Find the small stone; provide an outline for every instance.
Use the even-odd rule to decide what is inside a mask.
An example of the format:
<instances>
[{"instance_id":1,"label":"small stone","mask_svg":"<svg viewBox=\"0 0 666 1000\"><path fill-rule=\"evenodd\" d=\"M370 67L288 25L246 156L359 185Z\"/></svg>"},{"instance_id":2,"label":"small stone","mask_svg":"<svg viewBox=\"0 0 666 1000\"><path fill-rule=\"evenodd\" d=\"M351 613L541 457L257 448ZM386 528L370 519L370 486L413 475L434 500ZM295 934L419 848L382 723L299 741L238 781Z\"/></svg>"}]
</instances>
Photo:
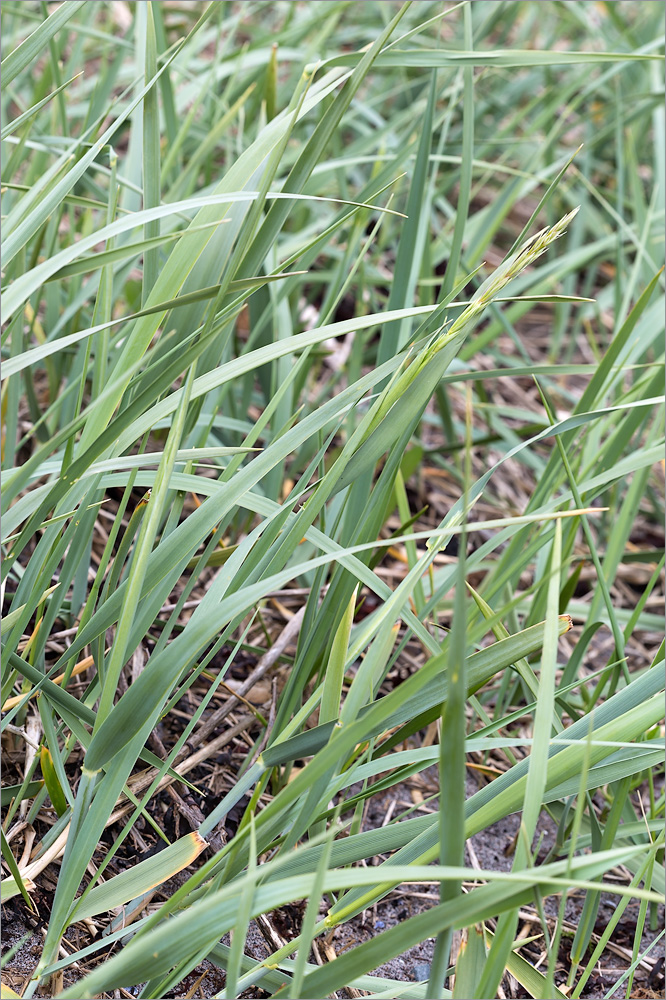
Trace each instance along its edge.
<instances>
[{"instance_id":1,"label":"small stone","mask_svg":"<svg viewBox=\"0 0 666 1000\"><path fill-rule=\"evenodd\" d=\"M412 969L412 974L415 981L420 982L428 981L431 973L431 964L427 962L421 962L414 965Z\"/></svg>"}]
</instances>

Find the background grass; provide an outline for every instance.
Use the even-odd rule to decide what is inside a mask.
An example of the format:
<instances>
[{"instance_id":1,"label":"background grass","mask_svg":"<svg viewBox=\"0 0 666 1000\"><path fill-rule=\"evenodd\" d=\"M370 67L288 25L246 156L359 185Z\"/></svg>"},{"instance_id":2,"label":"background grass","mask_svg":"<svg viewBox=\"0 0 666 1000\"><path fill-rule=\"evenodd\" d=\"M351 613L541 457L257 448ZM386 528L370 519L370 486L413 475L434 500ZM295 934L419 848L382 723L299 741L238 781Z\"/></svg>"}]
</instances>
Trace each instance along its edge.
<instances>
[{"instance_id":1,"label":"background grass","mask_svg":"<svg viewBox=\"0 0 666 1000\"><path fill-rule=\"evenodd\" d=\"M29 922L37 908L47 927L37 966L10 981L22 996L181 995L204 960L225 972L215 995L449 997L637 995L655 966L663 925L663 741L663 255L664 193L663 12L657 3L346 3L6 3L2 5L3 382L2 387L3 621L3 898L13 919ZM432 887L430 906L343 949L340 929L402 884ZM510 873L479 868L469 850L512 813L521 817ZM393 957L435 937L426 982L370 974ZM620 972L595 985L595 968L629 906L634 917ZM597 921L603 891L618 902L605 933ZM279 934L275 915L303 900L297 921ZM247 942L258 925L272 954L263 960ZM421 802L433 767L443 795ZM418 792L409 811L398 804L404 784ZM575 897L576 933L567 922L567 897Z\"/></svg>"}]
</instances>

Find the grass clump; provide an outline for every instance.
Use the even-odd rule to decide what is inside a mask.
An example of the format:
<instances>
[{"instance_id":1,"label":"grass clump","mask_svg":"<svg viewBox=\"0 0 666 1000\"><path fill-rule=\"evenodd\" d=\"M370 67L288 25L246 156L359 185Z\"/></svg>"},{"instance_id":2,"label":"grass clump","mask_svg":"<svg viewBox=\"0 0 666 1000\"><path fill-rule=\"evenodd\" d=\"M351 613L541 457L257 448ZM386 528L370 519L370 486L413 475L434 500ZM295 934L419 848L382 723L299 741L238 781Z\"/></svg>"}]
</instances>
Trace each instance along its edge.
<instances>
[{"instance_id":1,"label":"grass clump","mask_svg":"<svg viewBox=\"0 0 666 1000\"><path fill-rule=\"evenodd\" d=\"M8 955L2 985L24 996L193 996L199 975L207 996L547 997L634 996L655 983L663 931L663 510L663 30L655 4L411 3L20 3L3 3L3 385L3 906L28 935L40 913L46 934L29 968ZM488 861L500 829L513 831L510 860ZM622 957L620 973L597 972L607 945ZM386 922L398 892L407 893L403 917ZM632 913L631 936L618 939L618 922Z\"/></svg>"}]
</instances>

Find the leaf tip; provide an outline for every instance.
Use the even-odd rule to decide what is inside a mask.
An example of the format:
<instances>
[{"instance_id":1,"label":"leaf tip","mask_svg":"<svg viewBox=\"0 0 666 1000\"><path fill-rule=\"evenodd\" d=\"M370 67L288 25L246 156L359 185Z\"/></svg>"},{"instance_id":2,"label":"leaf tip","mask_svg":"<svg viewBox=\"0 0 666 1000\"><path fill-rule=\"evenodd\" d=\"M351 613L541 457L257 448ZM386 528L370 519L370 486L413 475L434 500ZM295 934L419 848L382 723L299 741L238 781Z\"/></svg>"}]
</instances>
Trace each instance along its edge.
<instances>
[{"instance_id":1,"label":"leaf tip","mask_svg":"<svg viewBox=\"0 0 666 1000\"><path fill-rule=\"evenodd\" d=\"M205 840L201 834L197 831L193 831L190 835L194 846L197 850L195 857L205 849L209 846L209 842Z\"/></svg>"}]
</instances>

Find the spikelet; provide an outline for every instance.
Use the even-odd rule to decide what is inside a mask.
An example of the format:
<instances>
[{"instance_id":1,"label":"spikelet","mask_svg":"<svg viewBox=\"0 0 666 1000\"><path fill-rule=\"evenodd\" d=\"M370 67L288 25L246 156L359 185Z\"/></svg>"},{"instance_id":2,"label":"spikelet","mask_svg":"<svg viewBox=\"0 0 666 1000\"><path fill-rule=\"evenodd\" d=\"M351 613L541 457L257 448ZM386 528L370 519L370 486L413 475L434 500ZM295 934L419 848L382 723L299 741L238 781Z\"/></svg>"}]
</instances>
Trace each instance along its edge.
<instances>
[{"instance_id":1,"label":"spikelet","mask_svg":"<svg viewBox=\"0 0 666 1000\"><path fill-rule=\"evenodd\" d=\"M377 400L371 412L371 419L366 428L366 438L377 428L399 398L407 392L423 371L444 348L455 351L464 340L469 328L488 305L504 288L513 279L545 252L551 244L565 232L568 224L578 212L577 207L551 227L543 229L528 240L513 254L506 258L498 268L484 281L460 316L447 328L435 332L430 341L419 353L407 357Z\"/></svg>"},{"instance_id":2,"label":"spikelet","mask_svg":"<svg viewBox=\"0 0 666 1000\"><path fill-rule=\"evenodd\" d=\"M440 335L429 348L429 352L436 353L484 310L487 306L504 288L512 280L542 255L554 241L564 234L569 223L580 210L576 207L551 227L545 228L525 242L517 251L505 260L483 283L475 294L467 307L446 332Z\"/></svg>"}]
</instances>

